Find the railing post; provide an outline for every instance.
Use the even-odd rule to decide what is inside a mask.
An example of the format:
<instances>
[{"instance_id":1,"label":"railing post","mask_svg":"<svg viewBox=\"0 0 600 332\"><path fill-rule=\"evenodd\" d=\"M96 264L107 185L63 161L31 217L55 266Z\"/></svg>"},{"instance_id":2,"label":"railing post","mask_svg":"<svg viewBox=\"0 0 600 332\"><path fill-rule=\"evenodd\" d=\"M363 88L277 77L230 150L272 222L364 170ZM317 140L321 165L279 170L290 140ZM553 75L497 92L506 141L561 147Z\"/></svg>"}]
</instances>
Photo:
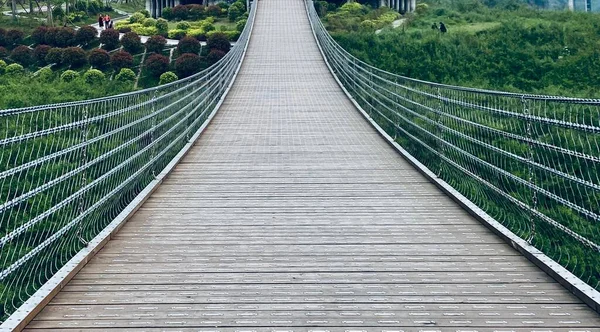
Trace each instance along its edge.
<instances>
[{"instance_id":1,"label":"railing post","mask_svg":"<svg viewBox=\"0 0 600 332\"><path fill-rule=\"evenodd\" d=\"M534 153L533 140L534 136L533 131L533 124L530 115L531 115L527 100L524 94L521 98L521 102L523 106L523 114L527 117L526 126L526 133L528 140L527 156L528 170L528 181L531 186L535 186L536 184L535 173L533 165L534 159ZM529 216L530 233L526 241L531 245L536 233L536 229L534 212L537 210L537 190L532 188L531 191L531 201L530 206L531 210Z\"/></svg>"},{"instance_id":2,"label":"railing post","mask_svg":"<svg viewBox=\"0 0 600 332\"><path fill-rule=\"evenodd\" d=\"M157 124L157 118L156 120L157 114L156 115L157 109L156 103L157 95L157 90L154 90L151 102L152 108L151 106L152 118L150 136L150 143L152 146L150 150L151 150L151 154L150 158L152 161L156 155L156 147L154 143L155 139L155 132ZM152 171L152 175L155 179L156 177L156 170L153 163L152 168L151 166Z\"/></svg>"},{"instance_id":3,"label":"railing post","mask_svg":"<svg viewBox=\"0 0 600 332\"><path fill-rule=\"evenodd\" d=\"M88 160L87 155L87 151L89 128L88 120L89 116L88 111L88 107L87 105L83 107L83 120L84 124L81 133L81 140L83 145L81 151L81 166L86 167ZM79 196L78 209L78 215L82 215L85 210L85 193L83 193ZM83 227L83 221L78 226L77 233L77 237L79 241L83 244L87 246L88 242L84 239L82 235ZM87 172L85 167L81 172L80 184L80 188L84 188L87 183Z\"/></svg>"},{"instance_id":4,"label":"railing post","mask_svg":"<svg viewBox=\"0 0 600 332\"><path fill-rule=\"evenodd\" d=\"M441 155L439 158L439 164L437 174L438 178L441 178L444 160L441 158L445 153L445 145L442 141L444 137L444 133L442 120L443 104L441 91L441 87L437 87L437 96L438 104L436 120L436 135L437 141L436 139L438 153Z\"/></svg>"}]
</instances>

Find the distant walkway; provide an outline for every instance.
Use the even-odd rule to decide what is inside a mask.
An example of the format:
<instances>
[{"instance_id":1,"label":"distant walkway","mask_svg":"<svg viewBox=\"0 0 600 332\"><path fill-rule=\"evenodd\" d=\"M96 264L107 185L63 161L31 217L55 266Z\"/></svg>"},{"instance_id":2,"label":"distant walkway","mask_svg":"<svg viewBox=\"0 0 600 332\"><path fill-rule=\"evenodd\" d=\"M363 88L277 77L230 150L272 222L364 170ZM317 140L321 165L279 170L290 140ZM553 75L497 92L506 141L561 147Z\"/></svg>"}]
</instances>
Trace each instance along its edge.
<instances>
[{"instance_id":1,"label":"distant walkway","mask_svg":"<svg viewBox=\"0 0 600 332\"><path fill-rule=\"evenodd\" d=\"M234 331L379 331L386 330L423 331L597 331L600 324L599 316L447 197L391 148L356 110L329 72L312 35L302 0L260 0L251 42L240 73L222 108L189 153L131 219L28 326L29 331Z\"/></svg>"}]
</instances>

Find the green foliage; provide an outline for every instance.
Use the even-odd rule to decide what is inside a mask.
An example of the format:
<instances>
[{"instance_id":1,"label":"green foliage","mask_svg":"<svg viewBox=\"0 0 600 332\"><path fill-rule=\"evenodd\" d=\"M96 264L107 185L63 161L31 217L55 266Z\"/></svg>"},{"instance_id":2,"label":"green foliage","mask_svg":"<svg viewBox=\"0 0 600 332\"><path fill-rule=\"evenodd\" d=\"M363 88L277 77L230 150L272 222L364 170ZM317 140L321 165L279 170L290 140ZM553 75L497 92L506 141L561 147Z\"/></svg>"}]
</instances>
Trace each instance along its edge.
<instances>
[{"instance_id":1,"label":"green foliage","mask_svg":"<svg viewBox=\"0 0 600 332\"><path fill-rule=\"evenodd\" d=\"M231 5L228 9L228 19L232 22L234 22L246 12L245 4L243 2L237 1Z\"/></svg>"},{"instance_id":2,"label":"green foliage","mask_svg":"<svg viewBox=\"0 0 600 332\"><path fill-rule=\"evenodd\" d=\"M168 30L168 38L173 39L180 39L186 36L186 32L187 31L178 29Z\"/></svg>"},{"instance_id":3,"label":"green foliage","mask_svg":"<svg viewBox=\"0 0 600 332\"><path fill-rule=\"evenodd\" d=\"M133 70L132 70L128 68L122 68L118 74L117 73L116 79L117 81L126 82L134 82L136 78L136 75Z\"/></svg>"},{"instance_id":4,"label":"green foliage","mask_svg":"<svg viewBox=\"0 0 600 332\"><path fill-rule=\"evenodd\" d=\"M178 76L174 73L169 71L170 72L166 72L161 75L160 74L160 79L159 84L162 85L170 83L178 80Z\"/></svg>"},{"instance_id":5,"label":"green foliage","mask_svg":"<svg viewBox=\"0 0 600 332\"><path fill-rule=\"evenodd\" d=\"M156 25L157 33L164 36L168 33L168 23L165 19L159 18L156 23Z\"/></svg>"},{"instance_id":6,"label":"green foliage","mask_svg":"<svg viewBox=\"0 0 600 332\"><path fill-rule=\"evenodd\" d=\"M247 19L243 19L236 22L236 31L241 32L242 32L245 27L246 23L247 23Z\"/></svg>"},{"instance_id":7,"label":"green foliage","mask_svg":"<svg viewBox=\"0 0 600 332\"><path fill-rule=\"evenodd\" d=\"M180 30L186 30L190 28L191 26L189 22L183 21L178 23L177 22L176 28Z\"/></svg>"},{"instance_id":8,"label":"green foliage","mask_svg":"<svg viewBox=\"0 0 600 332\"><path fill-rule=\"evenodd\" d=\"M0 74L4 74L5 70L7 66L7 65L5 61L0 59Z\"/></svg>"},{"instance_id":9,"label":"green foliage","mask_svg":"<svg viewBox=\"0 0 600 332\"><path fill-rule=\"evenodd\" d=\"M142 23L145 21L146 17L143 13L137 12L136 12L129 17L129 22L132 23Z\"/></svg>"},{"instance_id":10,"label":"green foliage","mask_svg":"<svg viewBox=\"0 0 600 332\"><path fill-rule=\"evenodd\" d=\"M33 76L37 78L37 79L41 81L46 82L50 81L53 77L53 72L50 68L46 67L44 67L35 72Z\"/></svg>"},{"instance_id":11,"label":"green foliage","mask_svg":"<svg viewBox=\"0 0 600 332\"><path fill-rule=\"evenodd\" d=\"M409 19L401 28L384 30L376 36L372 31L387 26L396 18L381 9L365 12L356 4L345 4L339 11L327 14L324 22L340 45L358 57L382 69L409 77L450 84L519 92L546 94L565 94L582 97L599 97L596 86L600 86L600 64L597 37L600 18L599 14L533 10L521 5L517 11L509 11L487 7L477 0L470 0L443 4L430 4L429 9ZM444 22L449 30L445 35L431 29L433 22ZM504 2L503 7L512 7Z\"/></svg>"},{"instance_id":12,"label":"green foliage","mask_svg":"<svg viewBox=\"0 0 600 332\"><path fill-rule=\"evenodd\" d=\"M8 76L13 76L11 77L19 76L23 74L24 74L24 68L23 66L19 64L14 63L9 65L4 69L4 74Z\"/></svg>"},{"instance_id":13,"label":"green foliage","mask_svg":"<svg viewBox=\"0 0 600 332\"><path fill-rule=\"evenodd\" d=\"M155 27L157 22L157 20L153 18L146 18L143 22L143 26L146 27Z\"/></svg>"},{"instance_id":14,"label":"green foliage","mask_svg":"<svg viewBox=\"0 0 600 332\"><path fill-rule=\"evenodd\" d=\"M84 73L83 77L86 83L91 84L101 84L105 81L105 76L103 72L97 69L90 69Z\"/></svg>"},{"instance_id":15,"label":"green foliage","mask_svg":"<svg viewBox=\"0 0 600 332\"><path fill-rule=\"evenodd\" d=\"M73 70L66 70L60 75L60 79L65 82L71 82L79 78L79 73Z\"/></svg>"}]
</instances>

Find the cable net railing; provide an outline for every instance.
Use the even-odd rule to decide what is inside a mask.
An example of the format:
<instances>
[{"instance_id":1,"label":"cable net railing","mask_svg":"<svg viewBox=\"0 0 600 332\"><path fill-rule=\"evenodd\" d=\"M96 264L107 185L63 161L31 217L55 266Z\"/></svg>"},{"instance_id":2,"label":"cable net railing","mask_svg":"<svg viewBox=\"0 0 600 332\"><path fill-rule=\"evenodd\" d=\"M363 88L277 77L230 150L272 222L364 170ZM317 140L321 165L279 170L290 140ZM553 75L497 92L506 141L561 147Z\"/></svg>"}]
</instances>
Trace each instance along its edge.
<instances>
[{"instance_id":1,"label":"cable net railing","mask_svg":"<svg viewBox=\"0 0 600 332\"><path fill-rule=\"evenodd\" d=\"M600 288L600 100L581 99L508 93L444 85L404 77L381 70L354 57L335 42L320 20L311 1L306 1L311 24L325 57L337 77L356 102L368 113L370 117L414 157L429 169L506 227L559 263L596 289Z\"/></svg>"},{"instance_id":2,"label":"cable net railing","mask_svg":"<svg viewBox=\"0 0 600 332\"><path fill-rule=\"evenodd\" d=\"M189 141L214 110L231 82L242 59L249 37L255 11L252 7L248 22L237 43L224 58L214 65L191 77L158 87L121 95L86 101L0 111L0 304L0 317L4 320L92 239L104 229L169 163Z\"/></svg>"}]
</instances>

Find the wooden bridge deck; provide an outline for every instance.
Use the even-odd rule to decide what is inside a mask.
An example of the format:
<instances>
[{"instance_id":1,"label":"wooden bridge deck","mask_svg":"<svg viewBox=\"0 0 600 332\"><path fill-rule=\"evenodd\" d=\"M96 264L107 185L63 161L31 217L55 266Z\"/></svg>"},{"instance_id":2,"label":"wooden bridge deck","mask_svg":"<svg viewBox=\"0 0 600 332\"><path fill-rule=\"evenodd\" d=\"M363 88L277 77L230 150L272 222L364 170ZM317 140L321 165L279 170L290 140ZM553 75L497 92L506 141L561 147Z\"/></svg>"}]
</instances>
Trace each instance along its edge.
<instances>
[{"instance_id":1,"label":"wooden bridge deck","mask_svg":"<svg viewBox=\"0 0 600 332\"><path fill-rule=\"evenodd\" d=\"M353 107L329 73L314 41L301 0L260 0L257 21L244 65L222 109L185 159L118 234L28 326L28 330L46 330L227 331L266 330L272 331L419 330L486 331L529 330L599 330L600 317L484 227L433 186L387 145Z\"/></svg>"}]
</instances>

